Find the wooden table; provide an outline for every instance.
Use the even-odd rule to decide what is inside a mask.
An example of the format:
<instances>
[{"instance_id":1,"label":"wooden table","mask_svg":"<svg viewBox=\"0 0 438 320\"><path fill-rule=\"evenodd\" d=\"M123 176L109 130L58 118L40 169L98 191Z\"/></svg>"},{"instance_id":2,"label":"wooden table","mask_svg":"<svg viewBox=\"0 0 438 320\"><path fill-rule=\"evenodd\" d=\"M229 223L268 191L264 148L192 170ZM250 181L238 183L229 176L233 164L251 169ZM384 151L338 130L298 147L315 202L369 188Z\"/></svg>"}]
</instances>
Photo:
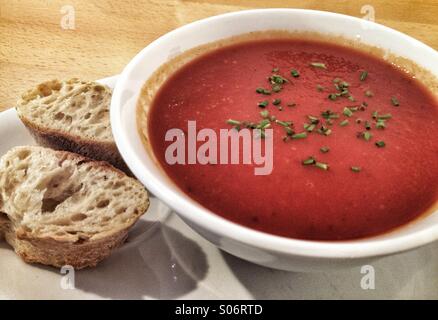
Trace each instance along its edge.
<instances>
[{"instance_id":1,"label":"wooden table","mask_svg":"<svg viewBox=\"0 0 438 320\"><path fill-rule=\"evenodd\" d=\"M364 1L344 0L335 1L331 0L269 0L264 1L246 0L174 0L145 0L139 1L101 0L0 0L0 111L12 106L22 91L37 83L48 79L78 77L85 79L97 79L119 73L128 61L148 43L172 29L198 19L226 12L252 8L279 7L307 8L331 11L361 17L365 15L360 9L366 4L374 8L376 21L406 33L438 50L438 0L368 0ZM70 16L74 9L74 29L64 29L73 26ZM67 3L72 7L64 7Z\"/></svg>"}]
</instances>

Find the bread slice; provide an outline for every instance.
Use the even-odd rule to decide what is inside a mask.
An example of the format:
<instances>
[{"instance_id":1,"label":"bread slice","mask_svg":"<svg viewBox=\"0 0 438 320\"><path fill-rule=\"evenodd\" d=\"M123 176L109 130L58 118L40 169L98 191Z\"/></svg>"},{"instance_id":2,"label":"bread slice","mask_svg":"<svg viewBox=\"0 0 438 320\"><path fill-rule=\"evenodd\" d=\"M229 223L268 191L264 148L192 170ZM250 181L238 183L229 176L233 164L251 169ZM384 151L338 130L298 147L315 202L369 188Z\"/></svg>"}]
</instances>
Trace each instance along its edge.
<instances>
[{"instance_id":1,"label":"bread slice","mask_svg":"<svg viewBox=\"0 0 438 320\"><path fill-rule=\"evenodd\" d=\"M110 87L94 82L87 82L76 79L72 79L65 81L52 80L42 83L25 93L17 103L16 109L19 117L34 137L38 144L58 150L63 150L78 153L84 156L99 160L107 161L127 174L131 174L119 153L112 135L109 117L109 109L112 93Z\"/></svg>"},{"instance_id":2,"label":"bread slice","mask_svg":"<svg viewBox=\"0 0 438 320\"><path fill-rule=\"evenodd\" d=\"M34 146L15 147L0 159L0 212L4 213L0 218L0 232L4 233L6 240L26 262L57 266L70 265L77 269L94 266L125 241L129 229L149 207L149 201L147 191L139 182L105 162L98 162L73 153Z\"/></svg>"}]
</instances>

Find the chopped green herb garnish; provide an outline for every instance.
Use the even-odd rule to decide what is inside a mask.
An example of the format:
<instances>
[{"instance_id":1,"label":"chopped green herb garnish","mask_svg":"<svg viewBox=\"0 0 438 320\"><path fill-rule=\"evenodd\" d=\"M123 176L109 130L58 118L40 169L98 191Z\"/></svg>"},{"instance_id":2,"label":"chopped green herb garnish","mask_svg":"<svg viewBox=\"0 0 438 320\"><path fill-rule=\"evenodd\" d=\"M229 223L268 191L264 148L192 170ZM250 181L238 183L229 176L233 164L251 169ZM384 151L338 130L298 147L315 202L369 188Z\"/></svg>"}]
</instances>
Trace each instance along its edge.
<instances>
[{"instance_id":1,"label":"chopped green herb garnish","mask_svg":"<svg viewBox=\"0 0 438 320\"><path fill-rule=\"evenodd\" d=\"M256 128L259 129L265 129L269 127L270 127L271 124L269 119L263 119L257 126Z\"/></svg>"},{"instance_id":2,"label":"chopped green herb garnish","mask_svg":"<svg viewBox=\"0 0 438 320\"><path fill-rule=\"evenodd\" d=\"M295 134L292 135L292 139L302 139L307 137L307 133L306 132L303 132Z\"/></svg>"},{"instance_id":3,"label":"chopped green herb garnish","mask_svg":"<svg viewBox=\"0 0 438 320\"><path fill-rule=\"evenodd\" d=\"M329 152L330 148L329 150L329 147L325 146L323 147L321 147L320 150L322 153L326 153Z\"/></svg>"},{"instance_id":4,"label":"chopped green herb garnish","mask_svg":"<svg viewBox=\"0 0 438 320\"><path fill-rule=\"evenodd\" d=\"M361 171L361 167L353 166L351 167L351 171L352 171L357 173Z\"/></svg>"},{"instance_id":5,"label":"chopped green herb garnish","mask_svg":"<svg viewBox=\"0 0 438 320\"><path fill-rule=\"evenodd\" d=\"M258 103L258 107L263 108L267 107L269 105L269 101L267 100L263 100L265 101L262 101Z\"/></svg>"},{"instance_id":6,"label":"chopped green herb garnish","mask_svg":"<svg viewBox=\"0 0 438 320\"><path fill-rule=\"evenodd\" d=\"M281 99L274 99L272 102L273 105L277 105L281 104Z\"/></svg>"},{"instance_id":7,"label":"chopped green herb garnish","mask_svg":"<svg viewBox=\"0 0 438 320\"><path fill-rule=\"evenodd\" d=\"M351 110L349 109L351 108L345 107L343 111L343 114L348 117L351 117L353 115L353 111Z\"/></svg>"},{"instance_id":8,"label":"chopped green herb garnish","mask_svg":"<svg viewBox=\"0 0 438 320\"><path fill-rule=\"evenodd\" d=\"M302 161L302 164L305 165L314 165L316 163L316 159L315 161L314 157L310 157Z\"/></svg>"},{"instance_id":9,"label":"chopped green herb garnish","mask_svg":"<svg viewBox=\"0 0 438 320\"><path fill-rule=\"evenodd\" d=\"M323 170L327 170L326 171L329 169L329 165L325 163L317 162L316 161L315 166Z\"/></svg>"},{"instance_id":10,"label":"chopped green herb garnish","mask_svg":"<svg viewBox=\"0 0 438 320\"><path fill-rule=\"evenodd\" d=\"M308 123L304 123L304 125L303 126L306 131L311 132L315 129L316 125L317 124Z\"/></svg>"},{"instance_id":11,"label":"chopped green herb garnish","mask_svg":"<svg viewBox=\"0 0 438 320\"><path fill-rule=\"evenodd\" d=\"M365 125L364 123L365 127L365 129L368 130L372 129L371 128L371 123L369 121L365 121Z\"/></svg>"},{"instance_id":12,"label":"chopped green herb garnish","mask_svg":"<svg viewBox=\"0 0 438 320\"><path fill-rule=\"evenodd\" d=\"M368 73L368 72L364 70L364 71L361 72L360 77L360 81L365 81L366 77L367 79Z\"/></svg>"},{"instance_id":13,"label":"chopped green herb garnish","mask_svg":"<svg viewBox=\"0 0 438 320\"><path fill-rule=\"evenodd\" d=\"M331 134L332 130L324 126L323 126L317 130L317 132L323 135L327 136Z\"/></svg>"},{"instance_id":14,"label":"chopped green herb garnish","mask_svg":"<svg viewBox=\"0 0 438 320\"><path fill-rule=\"evenodd\" d=\"M321 115L324 119L335 119L339 118L339 114L338 114L334 112L329 109L327 110L322 112Z\"/></svg>"},{"instance_id":15,"label":"chopped green herb garnish","mask_svg":"<svg viewBox=\"0 0 438 320\"><path fill-rule=\"evenodd\" d=\"M374 144L379 148L385 147L385 145L386 145L384 141L378 141Z\"/></svg>"},{"instance_id":16,"label":"chopped green herb garnish","mask_svg":"<svg viewBox=\"0 0 438 320\"><path fill-rule=\"evenodd\" d=\"M349 124L349 120L348 119L344 119L343 121L338 124L343 127L348 125Z\"/></svg>"},{"instance_id":17,"label":"chopped green herb garnish","mask_svg":"<svg viewBox=\"0 0 438 320\"><path fill-rule=\"evenodd\" d=\"M372 134L369 132L367 131L363 133L363 138L367 141L368 141L372 138Z\"/></svg>"},{"instance_id":18,"label":"chopped green herb garnish","mask_svg":"<svg viewBox=\"0 0 438 320\"><path fill-rule=\"evenodd\" d=\"M241 123L240 121L231 119L229 119L226 121L227 123L228 124L236 126L240 125Z\"/></svg>"},{"instance_id":19,"label":"chopped green herb garnish","mask_svg":"<svg viewBox=\"0 0 438 320\"><path fill-rule=\"evenodd\" d=\"M291 102L287 103L288 108L289 107L293 107L296 106L296 103L292 102Z\"/></svg>"},{"instance_id":20,"label":"chopped green herb garnish","mask_svg":"<svg viewBox=\"0 0 438 320\"><path fill-rule=\"evenodd\" d=\"M272 86L272 91L277 93L281 91L282 90L282 86L277 84Z\"/></svg>"},{"instance_id":21,"label":"chopped green herb garnish","mask_svg":"<svg viewBox=\"0 0 438 320\"><path fill-rule=\"evenodd\" d=\"M291 75L296 78L296 77L300 77L298 76L300 75L298 71L294 69L291 70Z\"/></svg>"},{"instance_id":22,"label":"chopped green herb garnish","mask_svg":"<svg viewBox=\"0 0 438 320\"><path fill-rule=\"evenodd\" d=\"M351 95L349 95L348 97L348 101L349 100L353 102L356 101L354 97Z\"/></svg>"},{"instance_id":23,"label":"chopped green herb garnish","mask_svg":"<svg viewBox=\"0 0 438 320\"><path fill-rule=\"evenodd\" d=\"M380 120L384 120L393 118L392 117L392 115L390 114L384 114L382 115L377 115L377 119Z\"/></svg>"},{"instance_id":24,"label":"chopped green herb garnish","mask_svg":"<svg viewBox=\"0 0 438 320\"><path fill-rule=\"evenodd\" d=\"M393 96L392 98L391 96L391 102L393 105L394 106L398 106L400 105L398 100L397 98Z\"/></svg>"},{"instance_id":25,"label":"chopped green herb garnish","mask_svg":"<svg viewBox=\"0 0 438 320\"><path fill-rule=\"evenodd\" d=\"M269 77L269 82L270 80L271 84L283 84L289 81L286 81L288 80L279 75L276 74Z\"/></svg>"},{"instance_id":26,"label":"chopped green herb garnish","mask_svg":"<svg viewBox=\"0 0 438 320\"><path fill-rule=\"evenodd\" d=\"M319 119L316 117L311 115L307 115L308 119L310 120L312 124L317 124L319 123Z\"/></svg>"},{"instance_id":27,"label":"chopped green herb garnish","mask_svg":"<svg viewBox=\"0 0 438 320\"><path fill-rule=\"evenodd\" d=\"M287 121L275 120L276 123L282 126L287 127L291 126L292 124L292 122L291 121Z\"/></svg>"},{"instance_id":28,"label":"chopped green herb garnish","mask_svg":"<svg viewBox=\"0 0 438 320\"><path fill-rule=\"evenodd\" d=\"M386 128L386 124L384 119L381 119L377 120L377 121L375 125L377 129L384 129Z\"/></svg>"},{"instance_id":29,"label":"chopped green herb garnish","mask_svg":"<svg viewBox=\"0 0 438 320\"><path fill-rule=\"evenodd\" d=\"M272 69L272 72L275 73L279 71L279 68L276 67Z\"/></svg>"},{"instance_id":30,"label":"chopped green herb garnish","mask_svg":"<svg viewBox=\"0 0 438 320\"><path fill-rule=\"evenodd\" d=\"M324 87L322 85L318 84L316 87L319 92L320 92L324 91Z\"/></svg>"},{"instance_id":31,"label":"chopped green herb garnish","mask_svg":"<svg viewBox=\"0 0 438 320\"><path fill-rule=\"evenodd\" d=\"M334 93L332 93L328 95L328 98L333 101L335 101L338 97L338 95Z\"/></svg>"},{"instance_id":32,"label":"chopped green herb garnish","mask_svg":"<svg viewBox=\"0 0 438 320\"><path fill-rule=\"evenodd\" d=\"M260 115L264 118L268 118L269 116L269 111L268 110L264 110L260 112Z\"/></svg>"},{"instance_id":33,"label":"chopped green herb garnish","mask_svg":"<svg viewBox=\"0 0 438 320\"><path fill-rule=\"evenodd\" d=\"M266 95L270 95L271 93L271 91L264 88L260 88L262 87L256 89L256 91L257 93Z\"/></svg>"},{"instance_id":34,"label":"chopped green herb garnish","mask_svg":"<svg viewBox=\"0 0 438 320\"><path fill-rule=\"evenodd\" d=\"M289 126L285 126L284 128L288 136L292 136L294 133L294 131Z\"/></svg>"},{"instance_id":35,"label":"chopped green herb garnish","mask_svg":"<svg viewBox=\"0 0 438 320\"><path fill-rule=\"evenodd\" d=\"M318 62L314 62L310 63L311 66L317 68L327 69L326 65L324 63Z\"/></svg>"}]
</instances>

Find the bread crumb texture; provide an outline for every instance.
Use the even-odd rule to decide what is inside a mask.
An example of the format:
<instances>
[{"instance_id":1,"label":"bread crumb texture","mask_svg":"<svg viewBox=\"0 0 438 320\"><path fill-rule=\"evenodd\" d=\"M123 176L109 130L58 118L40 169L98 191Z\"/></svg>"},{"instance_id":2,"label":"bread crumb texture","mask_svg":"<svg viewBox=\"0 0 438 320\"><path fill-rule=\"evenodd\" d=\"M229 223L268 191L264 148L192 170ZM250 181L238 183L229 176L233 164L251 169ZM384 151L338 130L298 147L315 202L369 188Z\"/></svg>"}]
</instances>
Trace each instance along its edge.
<instances>
[{"instance_id":1,"label":"bread crumb texture","mask_svg":"<svg viewBox=\"0 0 438 320\"><path fill-rule=\"evenodd\" d=\"M42 83L23 94L17 105L17 111L20 117L41 127L53 129L79 137L86 137L90 139L95 139L104 142L112 142L113 138L110 126L109 109L112 93L110 88L96 82L88 82L75 79L71 79L66 81L53 80Z\"/></svg>"},{"instance_id":2,"label":"bread crumb texture","mask_svg":"<svg viewBox=\"0 0 438 320\"><path fill-rule=\"evenodd\" d=\"M136 180L127 176L105 162L98 162L69 152L53 150L41 147L15 147L0 159L0 233L5 234L8 241L25 260L58 266L67 262L79 268L94 265L109 254L111 250L125 240L127 231L149 207L148 195L144 187Z\"/></svg>"}]
</instances>

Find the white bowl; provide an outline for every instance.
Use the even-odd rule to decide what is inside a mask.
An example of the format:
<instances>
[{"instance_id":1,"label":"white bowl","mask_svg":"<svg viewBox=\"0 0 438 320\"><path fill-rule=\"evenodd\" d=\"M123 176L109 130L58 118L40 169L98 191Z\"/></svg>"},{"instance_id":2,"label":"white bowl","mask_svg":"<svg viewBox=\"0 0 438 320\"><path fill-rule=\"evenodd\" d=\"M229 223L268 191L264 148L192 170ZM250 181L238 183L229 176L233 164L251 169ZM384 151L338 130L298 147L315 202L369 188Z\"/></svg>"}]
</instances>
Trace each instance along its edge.
<instances>
[{"instance_id":1,"label":"white bowl","mask_svg":"<svg viewBox=\"0 0 438 320\"><path fill-rule=\"evenodd\" d=\"M392 53L409 59L438 76L438 54L435 50L408 36L379 24L348 16L326 12L295 9L262 9L236 12L204 19L179 28L154 41L141 51L126 67L121 75L115 88L111 104L111 124L116 143L124 159L137 178L155 195L176 211L183 220L204 237L217 246L234 255L261 265L280 269L298 271L314 271L368 263L371 259L412 249L426 244L438 239L438 211L381 236L351 241L329 242L297 240L268 234L250 229L227 220L201 206L178 189L155 163L146 151L141 141L136 124L136 105L142 86L157 68L179 53L195 47L221 39L254 31L280 30L321 32L344 37L388 50Z\"/></svg>"}]
</instances>

